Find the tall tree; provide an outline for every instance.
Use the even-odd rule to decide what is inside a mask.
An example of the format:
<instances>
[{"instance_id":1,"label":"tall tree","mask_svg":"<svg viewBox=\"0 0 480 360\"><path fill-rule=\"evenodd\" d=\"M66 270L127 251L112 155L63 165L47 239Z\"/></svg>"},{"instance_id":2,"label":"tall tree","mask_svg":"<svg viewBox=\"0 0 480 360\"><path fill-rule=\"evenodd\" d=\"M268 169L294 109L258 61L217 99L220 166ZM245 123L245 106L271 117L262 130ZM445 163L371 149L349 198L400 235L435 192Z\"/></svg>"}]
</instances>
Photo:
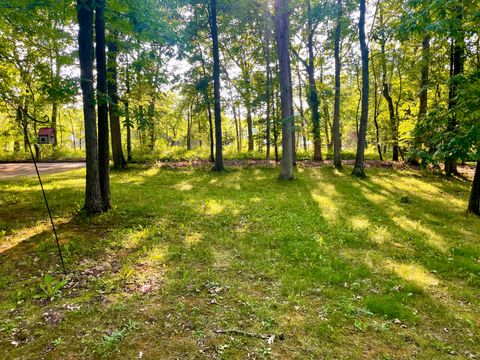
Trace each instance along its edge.
<instances>
[{"instance_id":1,"label":"tall tree","mask_svg":"<svg viewBox=\"0 0 480 360\"><path fill-rule=\"evenodd\" d=\"M266 77L265 98L266 96L266 125L265 123L266 131L265 135L266 141L266 160L270 162L270 151L271 146L270 142L271 138L270 131L270 126L271 118L270 120L271 108L271 88L272 84L271 71L270 60L271 62L270 49L270 42L271 35L270 20L271 16L268 2L265 2L265 35L264 33L265 48Z\"/></svg>"},{"instance_id":2,"label":"tall tree","mask_svg":"<svg viewBox=\"0 0 480 360\"><path fill-rule=\"evenodd\" d=\"M475 214L480 216L480 161L477 161L476 165L476 169L473 182L468 206L468 212Z\"/></svg>"},{"instance_id":3,"label":"tall tree","mask_svg":"<svg viewBox=\"0 0 480 360\"><path fill-rule=\"evenodd\" d=\"M94 31L94 12L95 4L94 0L77 0L77 15L79 26L78 40L79 46L79 53L81 76L81 86L83 97L83 107L85 130L86 162L86 173L85 210L90 213L98 213L102 211L103 206L102 199L102 195L100 190L98 153L95 108L93 77L94 57L93 35Z\"/></svg>"},{"instance_id":4,"label":"tall tree","mask_svg":"<svg viewBox=\"0 0 480 360\"><path fill-rule=\"evenodd\" d=\"M95 0L96 9L95 14L95 33L96 47L95 47L97 71L97 81L98 135L98 151L100 188L102 196L102 207L104 211L108 210L111 206L110 194L109 163L109 134L108 111L107 79L106 50L105 25L105 0Z\"/></svg>"},{"instance_id":5,"label":"tall tree","mask_svg":"<svg viewBox=\"0 0 480 360\"><path fill-rule=\"evenodd\" d=\"M450 81L448 108L451 113L448 121L447 130L451 137L456 134L456 128L458 124L458 117L456 109L457 101L459 77L463 74L464 70L465 56L465 35L463 27L463 17L464 7L461 0L453 5L454 7L453 11L455 15L455 19L453 21L453 26L451 44L451 58ZM457 159L453 156L447 155L445 159L445 174L450 175L457 173Z\"/></svg>"},{"instance_id":6,"label":"tall tree","mask_svg":"<svg viewBox=\"0 0 480 360\"><path fill-rule=\"evenodd\" d=\"M314 15L311 6L310 0L306 0L307 10L307 24L308 32L307 36L308 58L308 63L306 64L306 68L308 76L309 89L308 100L311 111L312 123L314 153L313 158L316 161L322 161L321 141L320 130L319 96L315 80L315 63L314 46L313 41L318 22L314 22Z\"/></svg>"},{"instance_id":7,"label":"tall tree","mask_svg":"<svg viewBox=\"0 0 480 360\"><path fill-rule=\"evenodd\" d=\"M421 71L420 83L419 102L418 121L423 120L427 114L428 106L428 91L429 83L430 61L430 47L431 35L427 32L424 36L422 42L422 48Z\"/></svg>"},{"instance_id":8,"label":"tall tree","mask_svg":"<svg viewBox=\"0 0 480 360\"><path fill-rule=\"evenodd\" d=\"M334 153L333 160L334 166L338 169L342 167L341 160L341 150L340 127L340 106L341 84L341 78L340 80L341 72L340 47L341 34L342 12L342 0L337 0L337 25L335 31L334 47L335 67L335 97L334 108L333 131L333 141Z\"/></svg>"},{"instance_id":9,"label":"tall tree","mask_svg":"<svg viewBox=\"0 0 480 360\"><path fill-rule=\"evenodd\" d=\"M216 171L224 171L223 152L222 127L221 114L220 84L220 66L219 51L218 36L217 13L217 0L211 0L210 5L210 23L212 43L213 59L213 70L214 92L214 105L215 127L215 160L213 170Z\"/></svg>"},{"instance_id":10,"label":"tall tree","mask_svg":"<svg viewBox=\"0 0 480 360\"><path fill-rule=\"evenodd\" d=\"M359 3L360 15L358 27L359 27L359 38L361 51L362 67L362 95L361 108L360 125L357 142L357 150L354 168L352 174L353 175L359 177L365 177L364 166L364 156L366 145L366 137L368 121L369 91L369 50L366 42L365 27L365 23L366 7L365 0L360 0Z\"/></svg>"},{"instance_id":11,"label":"tall tree","mask_svg":"<svg viewBox=\"0 0 480 360\"><path fill-rule=\"evenodd\" d=\"M124 156L122 146L121 131L119 115L119 105L118 86L117 82L118 72L117 70L118 66L117 60L118 48L117 39L114 34L114 37L108 41L107 48L108 46L108 61L107 65L108 81L108 95L110 100L109 105L110 128L112 147L112 153L114 168L118 169L126 166L126 162Z\"/></svg>"},{"instance_id":12,"label":"tall tree","mask_svg":"<svg viewBox=\"0 0 480 360\"><path fill-rule=\"evenodd\" d=\"M288 0L275 0L274 6L275 12L275 33L279 66L281 101L282 127L282 157L280 179L289 180L293 179L293 143L292 139L293 127L293 106L290 59L289 52L290 45L289 22L289 5Z\"/></svg>"},{"instance_id":13,"label":"tall tree","mask_svg":"<svg viewBox=\"0 0 480 360\"><path fill-rule=\"evenodd\" d=\"M385 25L383 15L383 4L380 4L379 13L379 23L380 21L379 37L381 52L382 85L382 92L383 96L387 102L389 115L390 125L392 136L392 157L393 161L398 161L399 157L398 130L397 118L396 118L394 105L392 97L390 93L391 85L388 79L387 63L386 46L386 42Z\"/></svg>"}]
</instances>

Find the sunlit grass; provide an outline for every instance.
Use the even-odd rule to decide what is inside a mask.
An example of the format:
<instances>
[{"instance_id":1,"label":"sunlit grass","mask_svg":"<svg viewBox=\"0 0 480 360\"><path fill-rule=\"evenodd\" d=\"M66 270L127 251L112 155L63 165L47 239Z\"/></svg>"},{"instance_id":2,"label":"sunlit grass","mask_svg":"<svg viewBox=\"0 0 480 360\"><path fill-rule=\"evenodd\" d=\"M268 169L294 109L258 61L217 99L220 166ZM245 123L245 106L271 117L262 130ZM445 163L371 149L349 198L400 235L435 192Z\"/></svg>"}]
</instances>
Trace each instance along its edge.
<instances>
[{"instance_id":1,"label":"sunlit grass","mask_svg":"<svg viewBox=\"0 0 480 360\"><path fill-rule=\"evenodd\" d=\"M300 168L295 181L286 183L277 180L278 168L235 168L224 174L211 173L208 168L177 170L141 168L112 172L113 209L109 213L91 218L82 215L84 170L46 176L45 183L69 270L69 284L51 299L42 295L43 272L50 272L56 281L62 278L41 195L34 179L0 182L0 228L4 237L0 243L0 357L12 359L44 354L46 358L138 358L141 351L146 359L197 358L241 359L250 357L259 359L378 358L439 358L480 356L480 297L480 220L464 214L469 188L467 183L412 171L369 169L368 180L350 178L348 166L340 172L326 165L321 168ZM214 332L235 329L260 335L285 334L285 338L269 344L262 338ZM61 315L58 323L48 322L43 314L53 311ZM105 341L117 333L114 347L105 347Z\"/></svg>"}]
</instances>

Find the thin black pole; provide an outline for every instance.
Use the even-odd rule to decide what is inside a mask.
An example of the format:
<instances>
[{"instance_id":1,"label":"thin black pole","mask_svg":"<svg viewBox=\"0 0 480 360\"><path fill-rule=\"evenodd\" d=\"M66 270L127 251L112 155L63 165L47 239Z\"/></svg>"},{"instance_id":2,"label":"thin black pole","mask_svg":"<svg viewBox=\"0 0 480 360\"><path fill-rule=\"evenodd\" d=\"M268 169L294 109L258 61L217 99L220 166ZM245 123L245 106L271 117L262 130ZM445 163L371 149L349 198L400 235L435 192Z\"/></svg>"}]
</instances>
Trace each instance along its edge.
<instances>
[{"instance_id":1,"label":"thin black pole","mask_svg":"<svg viewBox=\"0 0 480 360\"><path fill-rule=\"evenodd\" d=\"M24 132L26 141L28 145L32 160L34 164L36 172L41 188L46 207L48 212L52 228L54 234L59 256L64 274L67 275L67 274L62 253L57 234L54 222L48 202L41 178L33 152L31 146L26 128L24 126Z\"/></svg>"}]
</instances>

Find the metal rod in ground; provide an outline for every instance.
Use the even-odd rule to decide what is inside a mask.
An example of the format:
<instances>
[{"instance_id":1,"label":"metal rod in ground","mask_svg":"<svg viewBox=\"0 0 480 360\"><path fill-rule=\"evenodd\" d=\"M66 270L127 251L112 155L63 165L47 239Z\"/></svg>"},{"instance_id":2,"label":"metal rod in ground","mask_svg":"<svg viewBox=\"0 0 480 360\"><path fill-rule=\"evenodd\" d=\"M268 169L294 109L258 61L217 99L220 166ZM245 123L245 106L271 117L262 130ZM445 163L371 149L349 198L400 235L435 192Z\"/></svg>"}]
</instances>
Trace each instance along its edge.
<instances>
[{"instance_id":1,"label":"metal rod in ground","mask_svg":"<svg viewBox=\"0 0 480 360\"><path fill-rule=\"evenodd\" d=\"M41 188L44 200L49 216L56 243L59 257L61 264L63 272L65 275L67 274L61 249L54 222L46 195L41 178L35 158L31 146L26 129L25 130L25 138L27 141L32 160L34 164L36 172Z\"/></svg>"}]
</instances>

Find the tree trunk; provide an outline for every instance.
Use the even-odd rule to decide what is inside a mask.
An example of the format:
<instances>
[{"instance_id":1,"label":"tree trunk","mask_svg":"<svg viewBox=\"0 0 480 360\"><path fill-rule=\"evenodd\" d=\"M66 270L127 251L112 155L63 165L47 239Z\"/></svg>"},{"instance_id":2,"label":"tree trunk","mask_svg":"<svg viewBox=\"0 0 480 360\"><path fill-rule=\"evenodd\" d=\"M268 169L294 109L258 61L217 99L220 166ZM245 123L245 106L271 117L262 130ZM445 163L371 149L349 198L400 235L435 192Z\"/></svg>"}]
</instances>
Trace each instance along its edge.
<instances>
[{"instance_id":1,"label":"tree trunk","mask_svg":"<svg viewBox=\"0 0 480 360\"><path fill-rule=\"evenodd\" d=\"M480 161L477 161L475 174L473 182L468 206L468 212L471 213L475 214L480 216Z\"/></svg>"},{"instance_id":2,"label":"tree trunk","mask_svg":"<svg viewBox=\"0 0 480 360\"><path fill-rule=\"evenodd\" d=\"M109 108L112 149L113 162L116 169L123 168L127 165L124 156L122 146L120 121L119 116L119 103L117 79L117 62L118 46L116 36L113 40L108 42L108 92L110 100Z\"/></svg>"},{"instance_id":3,"label":"tree trunk","mask_svg":"<svg viewBox=\"0 0 480 360\"><path fill-rule=\"evenodd\" d=\"M152 93L149 105L148 113L149 119L148 125L149 135L149 147L150 151L153 151L155 146L155 95L153 94Z\"/></svg>"},{"instance_id":4,"label":"tree trunk","mask_svg":"<svg viewBox=\"0 0 480 360\"><path fill-rule=\"evenodd\" d=\"M428 94L430 59L430 42L431 36L428 34L426 34L423 39L422 44L422 57L421 76L419 98L419 104L418 121L424 119L427 113L428 103Z\"/></svg>"},{"instance_id":5,"label":"tree trunk","mask_svg":"<svg viewBox=\"0 0 480 360\"><path fill-rule=\"evenodd\" d=\"M79 31L78 36L81 79L85 131L86 153L86 175L85 210L90 213L98 213L102 211L102 197L100 189L99 172L99 167L95 110L94 90L93 83L93 63L94 57L93 34L93 27L94 15L93 10L95 6L94 0L77 0L77 15L79 26Z\"/></svg>"},{"instance_id":6,"label":"tree trunk","mask_svg":"<svg viewBox=\"0 0 480 360\"><path fill-rule=\"evenodd\" d=\"M192 104L190 104L187 111L187 133L186 140L187 150L191 150L192 149L191 142L192 122Z\"/></svg>"},{"instance_id":7,"label":"tree trunk","mask_svg":"<svg viewBox=\"0 0 480 360\"><path fill-rule=\"evenodd\" d=\"M131 121L130 114L130 108L129 104L130 94L130 81L129 66L127 62L126 67L126 77L125 81L126 87L126 94L124 102L125 110L125 122L127 142L127 160L128 162L132 161L132 149L131 130L133 125Z\"/></svg>"},{"instance_id":8,"label":"tree trunk","mask_svg":"<svg viewBox=\"0 0 480 360\"><path fill-rule=\"evenodd\" d=\"M29 152L29 148L28 146L29 142L28 137L28 133L27 108L27 104L25 103L20 106L17 110L17 120L22 128L24 147L24 152L27 153Z\"/></svg>"},{"instance_id":9,"label":"tree trunk","mask_svg":"<svg viewBox=\"0 0 480 360\"><path fill-rule=\"evenodd\" d=\"M251 105L250 100L247 100L246 104L247 116L247 121L248 141L248 152L253 152L254 150L253 128L253 123L251 109Z\"/></svg>"},{"instance_id":10,"label":"tree trunk","mask_svg":"<svg viewBox=\"0 0 480 360\"><path fill-rule=\"evenodd\" d=\"M236 138L237 152L240 153L241 151L241 140L240 121L237 113L237 109L234 103L233 97L231 97L233 114L234 116L235 128L236 134Z\"/></svg>"},{"instance_id":11,"label":"tree trunk","mask_svg":"<svg viewBox=\"0 0 480 360\"><path fill-rule=\"evenodd\" d=\"M104 212L111 208L110 192L109 165L109 133L108 110L107 81L106 56L105 27L105 0L96 0L95 23L96 47L97 81L98 132L98 145L99 171L100 187L102 198L102 206Z\"/></svg>"},{"instance_id":12,"label":"tree trunk","mask_svg":"<svg viewBox=\"0 0 480 360\"><path fill-rule=\"evenodd\" d=\"M388 107L390 124L392 135L392 161L398 161L399 152L398 145L398 131L397 122L394 109L393 100L390 94L390 85L388 81L387 67L386 50L386 42L384 25L383 20L383 12L380 6L380 44L381 52L382 74L382 92L383 96L387 102Z\"/></svg>"},{"instance_id":13,"label":"tree trunk","mask_svg":"<svg viewBox=\"0 0 480 360\"><path fill-rule=\"evenodd\" d=\"M210 149L210 161L213 162L215 161L215 156L214 151L215 147L214 136L213 122L212 113L210 105L208 102L207 107L207 112L209 123L209 137L210 143L209 141Z\"/></svg>"},{"instance_id":14,"label":"tree trunk","mask_svg":"<svg viewBox=\"0 0 480 360\"><path fill-rule=\"evenodd\" d=\"M250 74L246 66L242 71L244 84L245 84L245 99L246 117L247 123L248 145L248 152L253 152L254 150L253 126L252 113L251 90L251 85Z\"/></svg>"},{"instance_id":15,"label":"tree trunk","mask_svg":"<svg viewBox=\"0 0 480 360\"><path fill-rule=\"evenodd\" d=\"M265 4L265 50L266 72L266 87L265 91L266 99L266 125L265 123L266 131L265 135L266 139L266 160L270 162L271 151L270 146L271 148L270 139L271 138L270 131L270 122L271 100L271 85L272 81L271 77L270 58L270 40L271 36L270 23L270 19L271 15L269 9L267 1Z\"/></svg>"},{"instance_id":16,"label":"tree trunk","mask_svg":"<svg viewBox=\"0 0 480 360\"><path fill-rule=\"evenodd\" d=\"M334 46L335 68L335 97L334 108L333 131L333 143L334 147L333 162L335 168L339 169L342 167L341 158L340 123L340 106L341 84L341 78L340 80L341 73L340 50L341 30L342 8L342 0L338 0L337 5L337 26L335 32Z\"/></svg>"},{"instance_id":17,"label":"tree trunk","mask_svg":"<svg viewBox=\"0 0 480 360\"><path fill-rule=\"evenodd\" d=\"M313 13L312 15L310 0L307 0L306 4L307 6L307 16L308 38L307 42L308 52L308 64L307 68L309 87L309 94L308 98L311 111L313 130L313 141L314 151L313 160L317 161L321 161L323 160L321 148L320 125L319 102L318 92L315 81L315 68L314 63L313 40L314 33L313 24Z\"/></svg>"},{"instance_id":18,"label":"tree trunk","mask_svg":"<svg viewBox=\"0 0 480 360\"><path fill-rule=\"evenodd\" d=\"M369 51L366 43L365 34L365 17L366 9L365 0L360 0L359 38L361 51L362 65L362 104L360 120L360 127L357 144L357 150L354 169L353 170L352 175L360 177L366 177L364 170L364 156L366 145L366 136L368 121L369 90Z\"/></svg>"},{"instance_id":19,"label":"tree trunk","mask_svg":"<svg viewBox=\"0 0 480 360\"><path fill-rule=\"evenodd\" d=\"M373 118L376 131L376 145L380 160L383 161L382 151L380 141L379 125L378 121L379 109L380 102L378 95L378 85L377 74L375 70L375 63L372 57L372 68L374 83L374 111Z\"/></svg>"},{"instance_id":20,"label":"tree trunk","mask_svg":"<svg viewBox=\"0 0 480 360\"><path fill-rule=\"evenodd\" d=\"M457 117L456 113L458 80L458 76L463 74L464 70L465 54L465 41L463 27L463 8L460 2L456 6L457 20L458 24L452 36L451 61L451 68L450 73L451 77L450 81L449 102L449 109L451 113L447 127L448 135L450 139L454 137L457 131ZM445 171L447 175L451 175L457 172L457 159L453 157L446 157L445 162Z\"/></svg>"},{"instance_id":21,"label":"tree trunk","mask_svg":"<svg viewBox=\"0 0 480 360\"><path fill-rule=\"evenodd\" d=\"M210 89L208 85L205 90L204 97L206 102L207 108L207 112L209 124L209 128L210 150L210 161L213 162L215 161L214 148L215 145L214 140L213 121L212 116L210 96ZM205 63L202 52L200 47L200 53L202 69L203 74L204 78L207 78L207 74L206 70Z\"/></svg>"},{"instance_id":22,"label":"tree trunk","mask_svg":"<svg viewBox=\"0 0 480 360\"><path fill-rule=\"evenodd\" d=\"M299 111L301 120L302 134L302 138L303 148L304 152L307 152L307 142L305 128L305 122L304 113L303 102L302 83L300 71L300 66L297 67L297 72L299 91L299 106L300 104Z\"/></svg>"},{"instance_id":23,"label":"tree trunk","mask_svg":"<svg viewBox=\"0 0 480 360\"><path fill-rule=\"evenodd\" d=\"M293 179L293 143L292 139L293 115L292 111L293 107L292 93L291 74L289 51L290 42L289 31L289 7L288 0L275 0L275 37L276 37L279 66L281 101L282 125L282 158L280 178L285 180L289 180Z\"/></svg>"},{"instance_id":24,"label":"tree trunk","mask_svg":"<svg viewBox=\"0 0 480 360\"><path fill-rule=\"evenodd\" d=\"M277 125L279 117L278 114L278 102L279 104L278 96L278 92L276 91L276 87L272 87L272 104L273 126L273 132L274 150L275 162L279 162L278 140L278 132ZM277 104L277 106L274 105Z\"/></svg>"},{"instance_id":25,"label":"tree trunk","mask_svg":"<svg viewBox=\"0 0 480 360\"><path fill-rule=\"evenodd\" d=\"M58 100L54 96L52 104L51 125L54 131L54 141L53 148L55 148L58 142L57 130L58 130L57 122L58 110ZM55 48L51 58L55 57L55 70L54 74L52 68L52 82L54 87L58 88L59 84L61 66L60 66L58 50L55 44ZM50 65L53 67L53 64Z\"/></svg>"},{"instance_id":26,"label":"tree trunk","mask_svg":"<svg viewBox=\"0 0 480 360\"><path fill-rule=\"evenodd\" d=\"M220 90L220 67L219 50L218 37L217 14L217 0L211 0L210 21L212 43L213 57L213 69L214 91L214 104L215 126L215 163L213 169L215 171L224 171L222 134Z\"/></svg>"}]
</instances>

